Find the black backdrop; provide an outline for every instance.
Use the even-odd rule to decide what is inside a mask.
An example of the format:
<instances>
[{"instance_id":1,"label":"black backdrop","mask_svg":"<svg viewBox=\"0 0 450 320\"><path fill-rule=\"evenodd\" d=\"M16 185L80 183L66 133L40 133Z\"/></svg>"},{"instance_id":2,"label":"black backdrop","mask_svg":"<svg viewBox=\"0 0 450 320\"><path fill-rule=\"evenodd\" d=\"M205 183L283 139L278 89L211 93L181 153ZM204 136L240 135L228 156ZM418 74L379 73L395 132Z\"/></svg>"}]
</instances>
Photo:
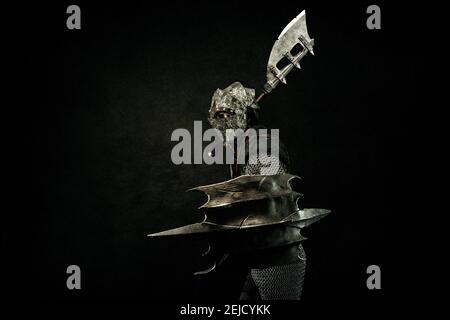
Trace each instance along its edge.
<instances>
[{"instance_id":1,"label":"black backdrop","mask_svg":"<svg viewBox=\"0 0 450 320\"><path fill-rule=\"evenodd\" d=\"M416 29L411 33L407 23L418 8L382 6L382 30L367 30L366 23L368 3L351 5L338 4L282 3L277 4L226 2L204 5L192 2L93 4L84 1L78 3L81 8L82 30L66 29L67 3L16 8L8 27L20 36L10 36L13 52L8 68L9 106L4 121L7 131L7 185L6 200L9 205L2 234L3 294L57 298L133 298L182 300L237 298L243 275L232 261L210 276L198 278L191 275L203 262L199 257L206 243L193 241L148 239L145 234L198 221L201 217L196 208L204 199L184 192L188 188L227 179L228 169L223 166L191 165L176 166L170 162L171 132L176 128L192 129L194 120L205 120L213 91L237 81L258 89L264 84L266 63L272 44L285 25L302 10L306 8L309 33L315 40L315 55L303 58L302 69L289 75L287 86L280 86L262 102L263 123L270 128L280 128L281 137L290 152L293 173L300 175L304 206L329 208L333 213L304 232L309 239L304 244L308 257L307 273L303 296L305 300L344 298L391 298L417 295L423 288L425 259L420 217L425 202L417 193L416 181L423 173L423 164L416 162L418 138L414 135L422 115L416 111L419 104L420 81L425 67L420 61L423 51L416 50L417 38L431 41L433 24L432 13L422 12L429 19L428 30ZM82 272L82 291L69 291L66 287L66 267L72 264L80 265ZM372 264L380 265L382 273L382 290L369 291L366 287L366 267Z\"/></svg>"}]
</instances>

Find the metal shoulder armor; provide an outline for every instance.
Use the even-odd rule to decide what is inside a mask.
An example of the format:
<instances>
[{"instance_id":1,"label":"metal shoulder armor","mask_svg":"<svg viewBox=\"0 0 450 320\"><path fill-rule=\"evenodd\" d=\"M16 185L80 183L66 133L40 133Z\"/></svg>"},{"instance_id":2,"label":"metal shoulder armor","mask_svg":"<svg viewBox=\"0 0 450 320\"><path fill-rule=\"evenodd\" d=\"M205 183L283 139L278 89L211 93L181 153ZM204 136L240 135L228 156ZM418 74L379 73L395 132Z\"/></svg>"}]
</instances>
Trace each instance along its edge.
<instances>
[{"instance_id":1,"label":"metal shoulder armor","mask_svg":"<svg viewBox=\"0 0 450 320\"><path fill-rule=\"evenodd\" d=\"M200 191L207 195L208 201L199 207L205 215L204 220L200 223L196 223L147 235L151 237L193 235L203 235L214 238L214 243L218 243L225 252L235 252L280 246L300 241L305 239L300 233L300 229L309 225L327 215L331 211L324 209L299 209L297 201L303 195L291 189L291 181L300 177L290 174L283 174L279 175L244 175L224 182L193 188L188 191Z\"/></svg>"}]
</instances>

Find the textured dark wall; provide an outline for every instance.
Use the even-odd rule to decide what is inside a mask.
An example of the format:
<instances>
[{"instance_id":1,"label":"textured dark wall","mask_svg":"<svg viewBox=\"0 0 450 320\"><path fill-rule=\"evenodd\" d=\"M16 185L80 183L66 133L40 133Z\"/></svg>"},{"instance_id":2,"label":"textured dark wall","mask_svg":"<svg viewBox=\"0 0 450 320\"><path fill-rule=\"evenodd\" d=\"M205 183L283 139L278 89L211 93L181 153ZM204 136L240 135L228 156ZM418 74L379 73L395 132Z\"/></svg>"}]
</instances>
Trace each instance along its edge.
<instances>
[{"instance_id":1,"label":"textured dark wall","mask_svg":"<svg viewBox=\"0 0 450 320\"><path fill-rule=\"evenodd\" d=\"M309 33L316 40L315 55L303 58L301 71L295 71L262 104L264 124L270 128L278 128L291 156L292 172L302 177L301 190L305 207L328 207L333 213L304 232L310 238L304 244L308 257L304 299L363 297L388 297L412 294L422 286L423 240L417 237L419 210L424 207L422 198L411 199L416 177L421 174L421 166L413 162L417 140L412 138L419 115L414 111L418 103L418 82L424 67L418 61L421 53L410 48L416 35L405 32L403 9L382 7L382 30L370 31L365 26L367 5L311 5L300 2L270 7L228 1L221 4L202 6L194 3L157 6L149 2L95 5L81 1L82 30L68 31L65 26L67 3L49 6L36 14L25 10L16 16L27 21L11 25L22 30L21 37L12 39L21 52L9 81L21 88L11 92L14 107L8 119L11 135L21 133L18 141L9 148L12 165L8 171L8 198L14 205L3 235L7 284L5 293L67 298L102 297L143 297L157 299L180 299L234 297L239 291L242 274L232 262L219 273L200 280L191 275L202 262L198 255L205 249L205 243L176 240L148 240L145 234L197 221L202 217L195 208L204 200L201 196L184 193L187 188L226 179L229 168L222 166L192 165L175 166L170 162L171 133L176 127L192 129L194 120L205 120L213 91L237 80L258 90L264 84L266 63L272 44L285 25L302 10L306 8ZM67 291L65 269L70 263L81 266L83 290L77 292ZM365 269L370 264L381 265L383 290L375 292L367 291Z\"/></svg>"}]
</instances>

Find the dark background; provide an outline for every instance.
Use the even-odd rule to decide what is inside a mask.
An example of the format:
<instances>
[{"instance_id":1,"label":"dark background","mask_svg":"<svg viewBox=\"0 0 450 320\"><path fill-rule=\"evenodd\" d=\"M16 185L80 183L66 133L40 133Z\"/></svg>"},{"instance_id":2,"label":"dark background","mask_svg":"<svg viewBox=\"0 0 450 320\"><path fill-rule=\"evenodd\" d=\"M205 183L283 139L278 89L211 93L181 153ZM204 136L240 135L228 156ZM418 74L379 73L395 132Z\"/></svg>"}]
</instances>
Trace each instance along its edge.
<instances>
[{"instance_id":1,"label":"dark background","mask_svg":"<svg viewBox=\"0 0 450 320\"><path fill-rule=\"evenodd\" d=\"M8 11L11 47L8 63L8 104L3 121L6 129L7 190L4 194L8 207L2 233L2 294L10 296L29 296L66 299L105 298L175 299L182 301L238 298L243 274L236 264L229 262L217 273L197 279L191 274L204 264L200 256L207 244L197 241L147 239L146 234L198 221L202 218L195 208L203 202L203 197L183 192L192 187L224 180L229 176L226 166L188 165L174 166L170 159L172 131L177 128L193 129L193 120L203 120L206 128L206 117L213 91L238 81L259 91L265 80L265 70L271 47L284 26L302 10L306 8L309 33L315 40L315 56L306 56L302 61L302 70L290 73L287 86L281 85L261 103L263 111L262 123L270 128L278 128L291 156L292 172L303 177L300 189L305 207L330 208L333 214L304 231L308 261L303 300L342 299L384 299L416 296L424 291L425 263L421 216L426 203L418 192L417 180L424 175L424 163L418 160L418 146L426 139L416 134L427 117L421 111L421 85L427 65L420 62L438 27L437 11L409 6L394 7L381 4L382 30L367 30L366 25L368 3L353 5L300 2L267 4L226 1L205 5L192 2L93 4L84 1L75 3L81 7L82 30L67 30L66 23L68 2L17 7ZM69 291L66 287L66 267L72 264L80 265L82 272L82 291ZM372 264L380 265L382 289L371 291L366 288L366 267ZM424 18L426 28L410 27L418 11Z\"/></svg>"}]
</instances>

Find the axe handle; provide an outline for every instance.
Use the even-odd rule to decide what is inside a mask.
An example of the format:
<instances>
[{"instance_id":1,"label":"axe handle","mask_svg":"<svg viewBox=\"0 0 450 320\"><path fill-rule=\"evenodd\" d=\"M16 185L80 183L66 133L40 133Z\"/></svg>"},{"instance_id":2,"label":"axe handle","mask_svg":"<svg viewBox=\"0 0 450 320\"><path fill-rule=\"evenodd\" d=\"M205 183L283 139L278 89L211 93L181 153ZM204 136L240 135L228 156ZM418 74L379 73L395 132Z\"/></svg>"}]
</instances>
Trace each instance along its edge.
<instances>
[{"instance_id":1,"label":"axe handle","mask_svg":"<svg viewBox=\"0 0 450 320\"><path fill-rule=\"evenodd\" d=\"M258 103L266 94L266 92L262 92L256 99L255 102Z\"/></svg>"}]
</instances>

